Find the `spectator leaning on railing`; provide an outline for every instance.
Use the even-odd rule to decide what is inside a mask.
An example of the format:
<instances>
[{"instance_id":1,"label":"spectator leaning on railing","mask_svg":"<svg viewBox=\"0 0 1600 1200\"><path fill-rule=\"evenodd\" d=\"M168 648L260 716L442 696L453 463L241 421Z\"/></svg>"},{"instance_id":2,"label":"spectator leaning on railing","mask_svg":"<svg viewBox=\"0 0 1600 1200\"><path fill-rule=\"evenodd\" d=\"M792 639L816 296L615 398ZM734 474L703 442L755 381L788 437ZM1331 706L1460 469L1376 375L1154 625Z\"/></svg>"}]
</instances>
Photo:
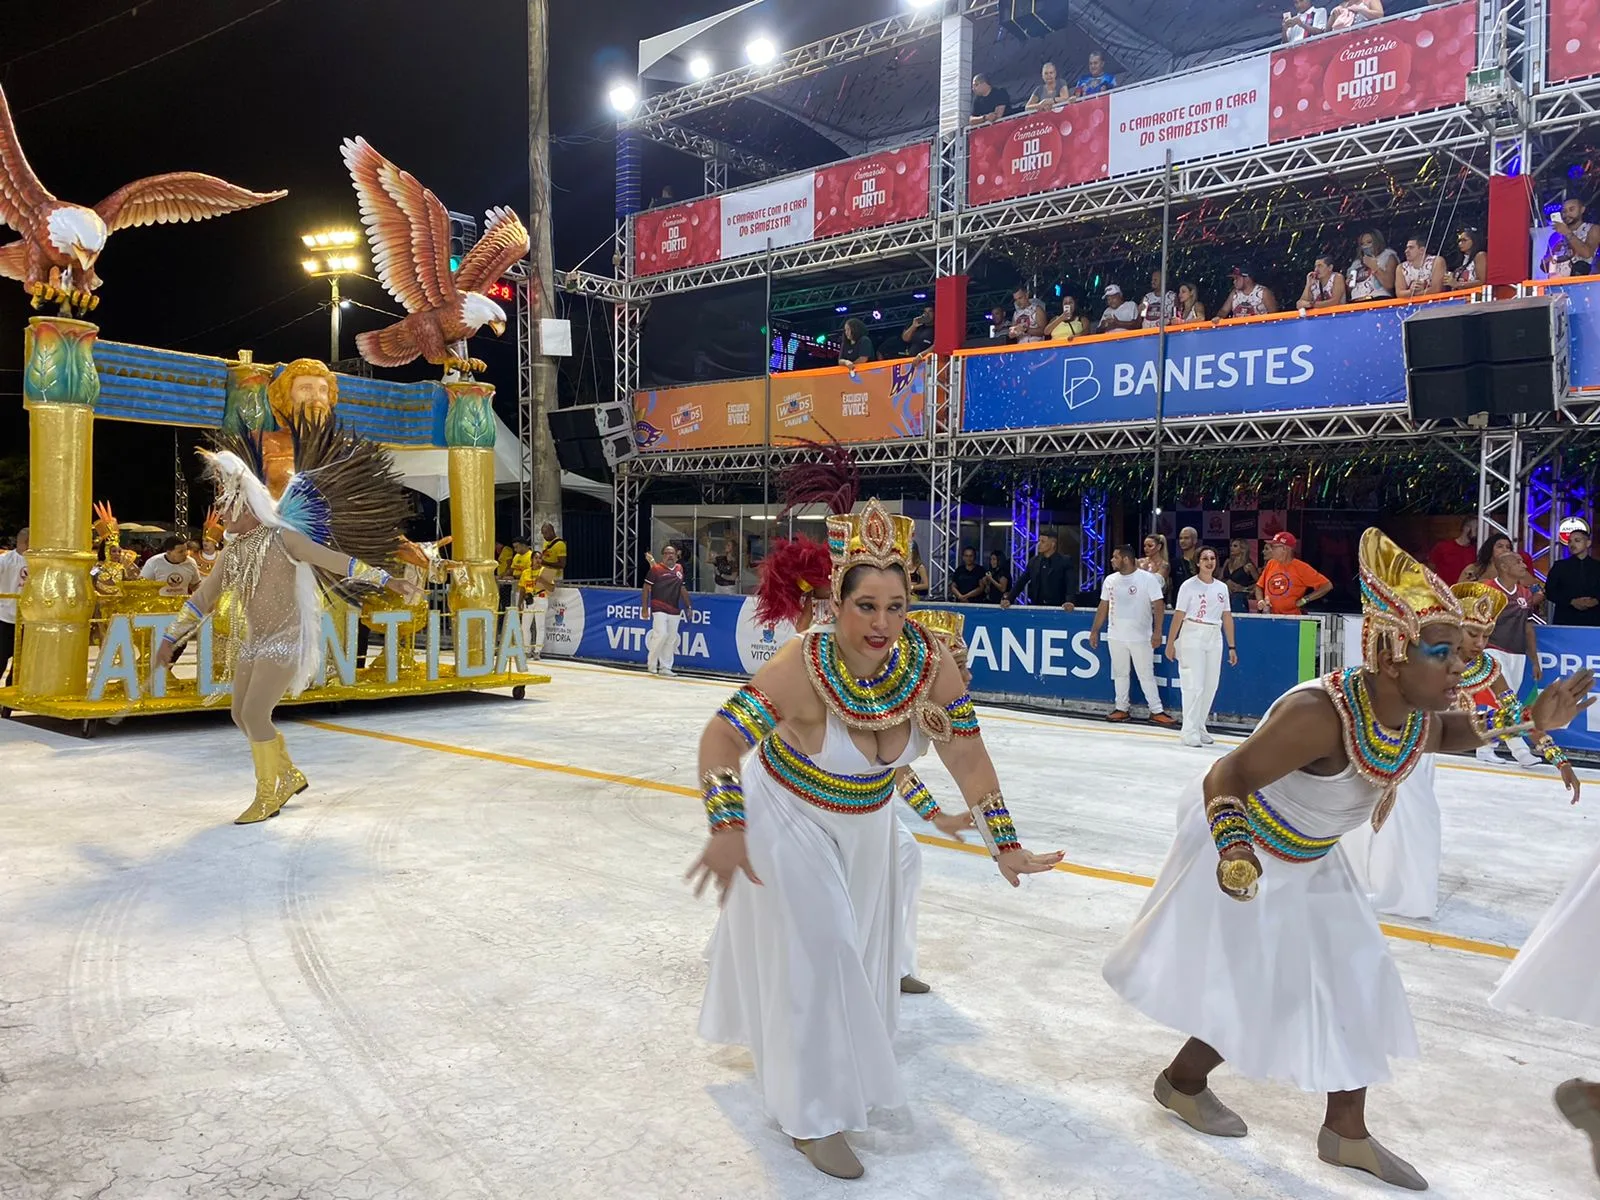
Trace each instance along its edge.
<instances>
[{"instance_id":1,"label":"spectator leaning on railing","mask_svg":"<svg viewBox=\"0 0 1600 1200\"><path fill-rule=\"evenodd\" d=\"M1102 333L1128 329L1137 329L1141 327L1138 306L1131 301L1124 298L1120 285L1113 283L1106 287L1103 296L1106 307L1096 327L1096 332Z\"/></svg>"},{"instance_id":2,"label":"spectator leaning on railing","mask_svg":"<svg viewBox=\"0 0 1600 1200\"><path fill-rule=\"evenodd\" d=\"M1166 321L1169 325L1174 321L1177 309L1177 296L1170 290L1162 290L1162 274L1160 270L1152 271L1150 290L1144 297L1140 305L1140 313L1141 323L1144 328L1158 328L1161 322L1162 309L1165 309Z\"/></svg>"},{"instance_id":3,"label":"spectator leaning on railing","mask_svg":"<svg viewBox=\"0 0 1600 1200\"><path fill-rule=\"evenodd\" d=\"M1063 297L1061 314L1054 318L1047 327L1046 334L1050 339L1067 341L1088 332L1088 320L1078 312L1076 297L1069 294Z\"/></svg>"},{"instance_id":4,"label":"spectator leaning on railing","mask_svg":"<svg viewBox=\"0 0 1600 1200\"><path fill-rule=\"evenodd\" d=\"M1230 273L1233 287L1214 318L1214 323L1227 318L1261 315L1277 311L1277 302L1272 290L1257 282L1253 275L1253 268L1247 265L1233 267Z\"/></svg>"},{"instance_id":5,"label":"spectator leaning on railing","mask_svg":"<svg viewBox=\"0 0 1600 1200\"><path fill-rule=\"evenodd\" d=\"M1349 298L1353 303L1393 297L1399 260L1392 248L1388 248L1384 237L1377 229L1370 229L1360 234L1357 257L1352 261L1348 274Z\"/></svg>"},{"instance_id":6,"label":"spectator leaning on railing","mask_svg":"<svg viewBox=\"0 0 1600 1200\"><path fill-rule=\"evenodd\" d=\"M1293 44L1302 41L1308 36L1312 36L1328 31L1329 16L1326 8L1312 5L1310 0L1295 0L1295 11L1282 13L1282 34L1284 43Z\"/></svg>"},{"instance_id":7,"label":"spectator leaning on railing","mask_svg":"<svg viewBox=\"0 0 1600 1200\"><path fill-rule=\"evenodd\" d=\"M1034 297L1029 286L1020 283L1014 290L1013 296L1015 308L1008 334L1015 343L1023 344L1044 341L1048 317L1043 303Z\"/></svg>"},{"instance_id":8,"label":"spectator leaning on railing","mask_svg":"<svg viewBox=\"0 0 1600 1200\"><path fill-rule=\"evenodd\" d=\"M1046 62L1041 69L1041 84L1034 89L1026 104L1026 109L1030 112L1053 107L1069 99L1069 89L1058 79L1057 68L1053 62Z\"/></svg>"},{"instance_id":9,"label":"spectator leaning on railing","mask_svg":"<svg viewBox=\"0 0 1600 1200\"><path fill-rule=\"evenodd\" d=\"M1098 51L1089 53L1086 73L1079 76L1072 89L1074 96L1083 97L1108 92L1117 86L1116 76L1107 71L1103 55Z\"/></svg>"},{"instance_id":10,"label":"spectator leaning on railing","mask_svg":"<svg viewBox=\"0 0 1600 1200\"><path fill-rule=\"evenodd\" d=\"M1327 253L1317 256L1313 271L1307 275L1305 287L1297 306L1300 312L1344 304L1347 300L1347 291L1343 276L1335 270L1333 257Z\"/></svg>"},{"instance_id":11,"label":"spectator leaning on railing","mask_svg":"<svg viewBox=\"0 0 1600 1200\"><path fill-rule=\"evenodd\" d=\"M1550 278L1593 274L1593 262L1600 244L1600 227L1585 220L1586 204L1581 197L1569 196L1564 200L1560 214L1552 218L1553 233L1540 266Z\"/></svg>"},{"instance_id":12,"label":"spectator leaning on railing","mask_svg":"<svg viewBox=\"0 0 1600 1200\"><path fill-rule=\"evenodd\" d=\"M1487 257L1481 232L1477 228L1468 226L1457 233L1457 249L1461 257L1461 263L1454 273L1455 286L1463 288L1478 286L1486 282Z\"/></svg>"},{"instance_id":13,"label":"spectator leaning on railing","mask_svg":"<svg viewBox=\"0 0 1600 1200\"><path fill-rule=\"evenodd\" d=\"M902 353L914 358L932 349L934 338L934 308L930 305L926 305L901 334Z\"/></svg>"},{"instance_id":14,"label":"spectator leaning on railing","mask_svg":"<svg viewBox=\"0 0 1600 1200\"><path fill-rule=\"evenodd\" d=\"M952 571L949 582L950 600L962 603L977 603L982 601L985 590L985 573L978 563L976 549L968 545L962 549L959 563Z\"/></svg>"},{"instance_id":15,"label":"spectator leaning on railing","mask_svg":"<svg viewBox=\"0 0 1600 1200\"><path fill-rule=\"evenodd\" d=\"M970 124L977 125L1002 118L1012 111L1012 100L1007 91L991 84L983 74L975 74L972 81L973 104Z\"/></svg>"},{"instance_id":16,"label":"spectator leaning on railing","mask_svg":"<svg viewBox=\"0 0 1600 1200\"><path fill-rule=\"evenodd\" d=\"M1177 311L1173 324L1191 324L1204 322L1207 316L1204 304L1200 300L1197 286L1191 282L1184 282L1179 284L1177 302Z\"/></svg>"},{"instance_id":17,"label":"spectator leaning on railing","mask_svg":"<svg viewBox=\"0 0 1600 1200\"><path fill-rule=\"evenodd\" d=\"M1425 241L1420 237L1411 237L1406 242L1404 259L1399 266L1397 294L1404 298L1414 298L1441 293L1446 290L1446 274L1444 260L1439 256L1428 254Z\"/></svg>"}]
</instances>

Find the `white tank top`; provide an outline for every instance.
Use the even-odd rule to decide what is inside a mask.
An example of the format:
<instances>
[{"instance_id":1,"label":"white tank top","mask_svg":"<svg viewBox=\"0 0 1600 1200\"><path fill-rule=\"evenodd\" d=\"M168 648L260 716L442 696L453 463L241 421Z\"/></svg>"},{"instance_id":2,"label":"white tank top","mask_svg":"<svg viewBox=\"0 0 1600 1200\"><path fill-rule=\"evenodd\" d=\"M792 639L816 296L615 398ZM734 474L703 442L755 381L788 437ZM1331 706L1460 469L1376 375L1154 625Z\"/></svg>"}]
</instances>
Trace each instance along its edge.
<instances>
[{"instance_id":1,"label":"white tank top","mask_svg":"<svg viewBox=\"0 0 1600 1200\"><path fill-rule=\"evenodd\" d=\"M1241 292L1236 290L1233 294L1231 316L1245 316L1262 315L1267 311L1264 290L1261 284L1256 284L1249 291Z\"/></svg>"}]
</instances>

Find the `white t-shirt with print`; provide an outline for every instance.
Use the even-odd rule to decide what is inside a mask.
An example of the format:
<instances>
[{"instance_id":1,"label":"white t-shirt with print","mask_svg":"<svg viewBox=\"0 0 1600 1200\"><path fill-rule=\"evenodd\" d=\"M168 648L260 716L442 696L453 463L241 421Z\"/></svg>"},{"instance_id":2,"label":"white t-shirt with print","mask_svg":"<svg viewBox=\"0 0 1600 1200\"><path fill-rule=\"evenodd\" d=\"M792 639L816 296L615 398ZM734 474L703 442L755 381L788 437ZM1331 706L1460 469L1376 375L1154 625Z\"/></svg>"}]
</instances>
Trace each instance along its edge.
<instances>
[{"instance_id":1,"label":"white t-shirt with print","mask_svg":"<svg viewBox=\"0 0 1600 1200\"><path fill-rule=\"evenodd\" d=\"M1183 582L1179 589L1174 609L1185 613L1185 620L1215 625L1220 623L1221 614L1231 610L1229 593L1226 586L1221 580L1215 579L1209 584L1205 583L1196 575Z\"/></svg>"},{"instance_id":2,"label":"white t-shirt with print","mask_svg":"<svg viewBox=\"0 0 1600 1200\"><path fill-rule=\"evenodd\" d=\"M1102 585L1101 600L1108 603L1107 639L1121 642L1148 643L1153 633L1153 603L1164 598L1161 578L1141 568L1127 574L1113 572L1106 577Z\"/></svg>"}]
</instances>

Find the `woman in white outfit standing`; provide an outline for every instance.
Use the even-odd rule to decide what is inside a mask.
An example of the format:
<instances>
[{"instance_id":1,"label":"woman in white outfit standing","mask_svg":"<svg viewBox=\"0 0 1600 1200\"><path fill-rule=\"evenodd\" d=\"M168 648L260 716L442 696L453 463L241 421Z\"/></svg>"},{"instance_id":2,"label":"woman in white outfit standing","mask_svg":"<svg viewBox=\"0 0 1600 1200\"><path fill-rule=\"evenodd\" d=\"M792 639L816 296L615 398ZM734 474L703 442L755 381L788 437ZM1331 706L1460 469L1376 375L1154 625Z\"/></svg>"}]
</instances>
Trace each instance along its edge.
<instances>
[{"instance_id":1,"label":"woman in white outfit standing","mask_svg":"<svg viewBox=\"0 0 1600 1200\"><path fill-rule=\"evenodd\" d=\"M1183 702L1182 745L1196 747L1214 742L1205 728L1220 679L1224 640L1230 667L1237 665L1236 635L1227 585L1216 578L1217 556L1214 548L1204 547L1197 557L1198 574L1184 581L1177 594L1173 621L1167 636L1166 657L1179 663Z\"/></svg>"}]
</instances>

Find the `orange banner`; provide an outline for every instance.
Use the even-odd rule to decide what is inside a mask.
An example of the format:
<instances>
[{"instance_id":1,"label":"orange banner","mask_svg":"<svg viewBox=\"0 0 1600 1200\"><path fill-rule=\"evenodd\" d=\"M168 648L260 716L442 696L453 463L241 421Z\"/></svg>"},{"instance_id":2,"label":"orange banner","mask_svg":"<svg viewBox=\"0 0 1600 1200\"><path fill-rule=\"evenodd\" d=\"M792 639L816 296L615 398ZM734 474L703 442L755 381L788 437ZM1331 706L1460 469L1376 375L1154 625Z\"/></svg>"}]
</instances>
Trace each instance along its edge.
<instances>
[{"instance_id":1,"label":"orange banner","mask_svg":"<svg viewBox=\"0 0 1600 1200\"><path fill-rule=\"evenodd\" d=\"M635 437L642 453L761 446L769 439L777 446L798 438L847 442L875 442L922 436L926 404L926 366L922 361L904 360L851 370L841 367L774 375L771 381L771 411L766 410L767 380L758 378L640 392L635 395Z\"/></svg>"}]
</instances>

